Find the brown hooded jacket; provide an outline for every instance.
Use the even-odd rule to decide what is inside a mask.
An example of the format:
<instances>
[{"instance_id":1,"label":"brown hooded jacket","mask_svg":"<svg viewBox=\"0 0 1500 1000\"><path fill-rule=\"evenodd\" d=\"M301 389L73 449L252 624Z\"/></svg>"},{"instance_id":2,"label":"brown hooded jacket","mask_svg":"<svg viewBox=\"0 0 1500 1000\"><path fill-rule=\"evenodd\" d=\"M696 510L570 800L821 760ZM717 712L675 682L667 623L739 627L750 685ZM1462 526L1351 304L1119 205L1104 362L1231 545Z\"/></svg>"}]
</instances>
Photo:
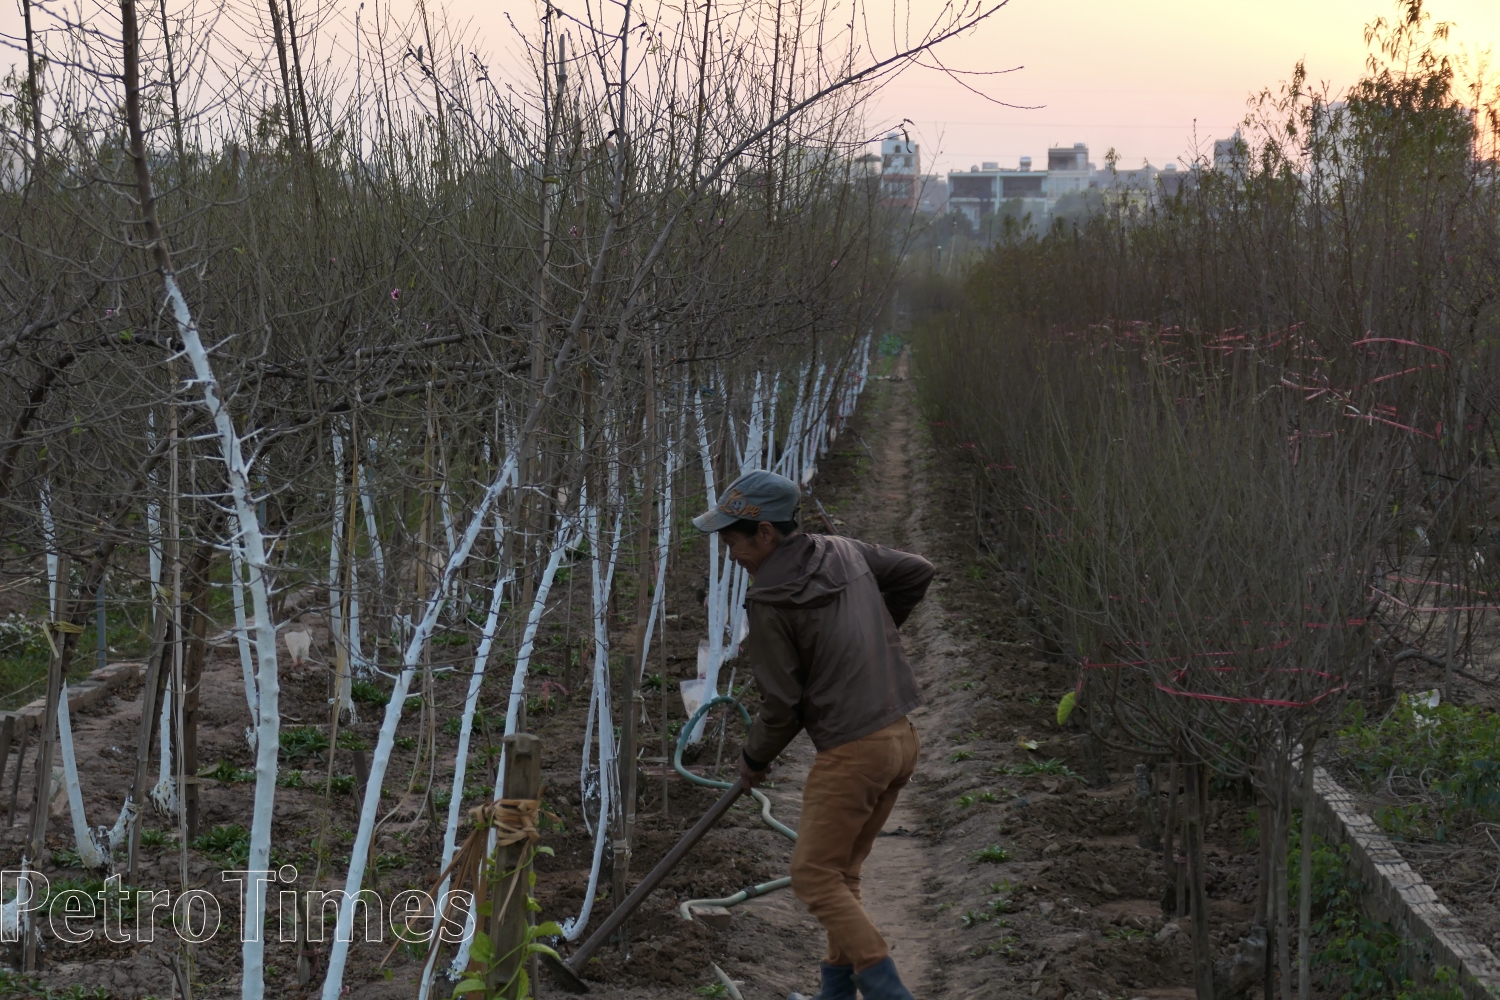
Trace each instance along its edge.
<instances>
[{"instance_id":1,"label":"brown hooded jacket","mask_svg":"<svg viewBox=\"0 0 1500 1000\"><path fill-rule=\"evenodd\" d=\"M933 575L933 565L919 556L841 536L799 535L786 539L765 561L746 595L749 631L744 645L763 701L743 751L752 769L763 770L805 727L817 751L825 751L876 732L924 703L896 630L923 596Z\"/></svg>"}]
</instances>

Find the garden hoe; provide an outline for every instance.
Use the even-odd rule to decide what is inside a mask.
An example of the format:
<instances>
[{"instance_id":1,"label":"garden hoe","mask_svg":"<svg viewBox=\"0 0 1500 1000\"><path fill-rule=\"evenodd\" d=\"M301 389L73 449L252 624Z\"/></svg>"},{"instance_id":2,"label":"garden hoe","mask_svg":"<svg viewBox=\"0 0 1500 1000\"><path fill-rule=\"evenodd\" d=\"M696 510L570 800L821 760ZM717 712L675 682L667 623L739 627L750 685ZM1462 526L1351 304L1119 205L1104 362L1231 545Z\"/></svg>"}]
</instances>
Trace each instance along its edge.
<instances>
[{"instance_id":1,"label":"garden hoe","mask_svg":"<svg viewBox=\"0 0 1500 1000\"><path fill-rule=\"evenodd\" d=\"M609 915L600 926L565 962L543 955L543 960L560 986L569 993L584 994L589 992L588 984L580 977L581 971L595 953L620 927L630 915L682 860L709 829L713 827L747 789L742 779L736 781Z\"/></svg>"}]
</instances>

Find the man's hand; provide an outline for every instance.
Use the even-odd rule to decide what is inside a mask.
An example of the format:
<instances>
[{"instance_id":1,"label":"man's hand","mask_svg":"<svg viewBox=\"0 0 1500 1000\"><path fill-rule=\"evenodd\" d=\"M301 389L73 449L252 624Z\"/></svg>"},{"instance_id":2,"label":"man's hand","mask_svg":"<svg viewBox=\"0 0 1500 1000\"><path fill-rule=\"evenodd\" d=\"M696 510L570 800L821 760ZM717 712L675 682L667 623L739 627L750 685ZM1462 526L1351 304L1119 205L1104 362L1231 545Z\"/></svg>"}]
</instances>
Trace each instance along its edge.
<instances>
[{"instance_id":1,"label":"man's hand","mask_svg":"<svg viewBox=\"0 0 1500 1000\"><path fill-rule=\"evenodd\" d=\"M740 775L747 787L756 787L765 780L768 774L768 770L753 771L742 753L740 760Z\"/></svg>"}]
</instances>

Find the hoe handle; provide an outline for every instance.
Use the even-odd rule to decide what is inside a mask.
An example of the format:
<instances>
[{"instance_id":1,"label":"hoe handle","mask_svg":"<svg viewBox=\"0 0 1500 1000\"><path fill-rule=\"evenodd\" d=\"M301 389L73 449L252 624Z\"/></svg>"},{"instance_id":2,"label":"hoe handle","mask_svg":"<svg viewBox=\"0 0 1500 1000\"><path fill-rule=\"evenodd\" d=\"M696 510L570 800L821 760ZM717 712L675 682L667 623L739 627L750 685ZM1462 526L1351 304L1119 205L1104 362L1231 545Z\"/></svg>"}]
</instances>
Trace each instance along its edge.
<instances>
[{"instance_id":1,"label":"hoe handle","mask_svg":"<svg viewBox=\"0 0 1500 1000\"><path fill-rule=\"evenodd\" d=\"M609 915L594 933L588 937L565 963L569 971L576 975L596 952L630 915L682 860L696 844L746 791L743 779L738 779L697 822Z\"/></svg>"}]
</instances>

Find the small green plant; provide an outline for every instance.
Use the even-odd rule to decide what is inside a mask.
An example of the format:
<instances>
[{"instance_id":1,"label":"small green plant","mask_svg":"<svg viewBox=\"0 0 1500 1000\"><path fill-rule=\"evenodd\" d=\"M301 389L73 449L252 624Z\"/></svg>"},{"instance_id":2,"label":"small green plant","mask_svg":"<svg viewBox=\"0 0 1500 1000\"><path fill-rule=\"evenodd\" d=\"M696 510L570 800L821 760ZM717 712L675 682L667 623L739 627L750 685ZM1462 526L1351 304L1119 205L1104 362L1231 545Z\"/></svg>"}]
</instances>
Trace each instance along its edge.
<instances>
[{"instance_id":1,"label":"small green plant","mask_svg":"<svg viewBox=\"0 0 1500 1000\"><path fill-rule=\"evenodd\" d=\"M967 809L971 807L975 804L976 800L975 796L971 794L965 794L958 797L956 801L959 807Z\"/></svg>"},{"instance_id":2,"label":"small green plant","mask_svg":"<svg viewBox=\"0 0 1500 1000\"><path fill-rule=\"evenodd\" d=\"M443 724L442 729L445 734L454 737L459 736L462 725L462 716L452 716ZM472 724L473 731L482 731L487 722L485 715L482 710L476 709Z\"/></svg>"},{"instance_id":3,"label":"small green plant","mask_svg":"<svg viewBox=\"0 0 1500 1000\"><path fill-rule=\"evenodd\" d=\"M335 774L328 779L328 787L331 794L338 795L348 795L354 790L356 781L353 775Z\"/></svg>"},{"instance_id":4,"label":"small green plant","mask_svg":"<svg viewBox=\"0 0 1500 1000\"><path fill-rule=\"evenodd\" d=\"M1132 943L1143 940L1147 937L1146 931L1137 927L1121 925L1106 927L1104 934L1107 938Z\"/></svg>"},{"instance_id":5,"label":"small green plant","mask_svg":"<svg viewBox=\"0 0 1500 1000\"><path fill-rule=\"evenodd\" d=\"M999 797L993 792L988 790L984 790L978 794L978 801L987 804L995 804L1000 801Z\"/></svg>"},{"instance_id":6,"label":"small green plant","mask_svg":"<svg viewBox=\"0 0 1500 1000\"><path fill-rule=\"evenodd\" d=\"M960 918L961 926L966 929L971 929L981 923L989 922L992 918L991 915L983 911L967 910Z\"/></svg>"},{"instance_id":7,"label":"small green plant","mask_svg":"<svg viewBox=\"0 0 1500 1000\"><path fill-rule=\"evenodd\" d=\"M1363 909L1363 882L1351 872L1348 844L1334 848L1314 836L1312 862L1313 937L1324 945L1311 958L1325 985L1346 1000L1374 1000L1391 996L1401 1000L1461 1000L1463 995L1447 968L1436 969L1434 984L1417 988L1405 963L1403 939L1390 924L1369 918ZM1300 865L1288 865L1288 894L1294 905L1300 891ZM1300 843L1301 816L1296 812L1289 833L1289 843Z\"/></svg>"},{"instance_id":8,"label":"small green plant","mask_svg":"<svg viewBox=\"0 0 1500 1000\"><path fill-rule=\"evenodd\" d=\"M176 840L163 830L153 828L151 829L143 829L140 835L140 842L143 846L158 847L175 846Z\"/></svg>"},{"instance_id":9,"label":"small green plant","mask_svg":"<svg viewBox=\"0 0 1500 1000\"><path fill-rule=\"evenodd\" d=\"M950 754L947 759L951 764L974 759L975 755L972 751L966 750L958 750Z\"/></svg>"},{"instance_id":10,"label":"small green plant","mask_svg":"<svg viewBox=\"0 0 1500 1000\"><path fill-rule=\"evenodd\" d=\"M316 759L328 750L329 746L328 736L315 727L309 726L298 726L283 730L280 735L280 747L282 755L289 764Z\"/></svg>"},{"instance_id":11,"label":"small green plant","mask_svg":"<svg viewBox=\"0 0 1500 1000\"><path fill-rule=\"evenodd\" d=\"M278 787L293 788L300 788L304 787L304 779L303 772L299 770L286 770L278 774L277 783Z\"/></svg>"},{"instance_id":12,"label":"small green plant","mask_svg":"<svg viewBox=\"0 0 1500 1000\"><path fill-rule=\"evenodd\" d=\"M1076 780L1083 780L1081 776L1056 759L1029 760L1019 765L1002 765L996 769L998 773L1019 777L1040 776L1051 776L1064 777Z\"/></svg>"},{"instance_id":13,"label":"small green plant","mask_svg":"<svg viewBox=\"0 0 1500 1000\"><path fill-rule=\"evenodd\" d=\"M215 766L208 770L199 772L200 777L210 778L225 783L244 783L255 781L255 771L237 768L226 760L221 758Z\"/></svg>"},{"instance_id":14,"label":"small green plant","mask_svg":"<svg viewBox=\"0 0 1500 1000\"><path fill-rule=\"evenodd\" d=\"M373 683L363 680L356 680L351 683L350 696L353 701L372 706L383 706L389 703L390 697L388 693Z\"/></svg>"},{"instance_id":15,"label":"small green plant","mask_svg":"<svg viewBox=\"0 0 1500 1000\"><path fill-rule=\"evenodd\" d=\"M397 736L394 741L394 745L398 748L406 750L414 749L416 744L415 738L408 736Z\"/></svg>"},{"instance_id":16,"label":"small green plant","mask_svg":"<svg viewBox=\"0 0 1500 1000\"><path fill-rule=\"evenodd\" d=\"M62 869L77 869L83 867L81 859L77 851L70 849L52 851L51 859L54 865Z\"/></svg>"},{"instance_id":17,"label":"small green plant","mask_svg":"<svg viewBox=\"0 0 1500 1000\"><path fill-rule=\"evenodd\" d=\"M1007 896L1002 896L993 900L988 904L991 911L995 914L1009 913L1014 912L1014 905L1011 899Z\"/></svg>"},{"instance_id":18,"label":"small green plant","mask_svg":"<svg viewBox=\"0 0 1500 1000\"><path fill-rule=\"evenodd\" d=\"M215 827L199 836L190 843L190 847L207 855L229 861L241 867L248 861L249 843L249 833L244 827L236 824Z\"/></svg>"},{"instance_id":19,"label":"small green plant","mask_svg":"<svg viewBox=\"0 0 1500 1000\"><path fill-rule=\"evenodd\" d=\"M663 683L663 675L659 672L646 675L642 681L642 688L646 690L660 691Z\"/></svg>"},{"instance_id":20,"label":"small green plant","mask_svg":"<svg viewBox=\"0 0 1500 1000\"><path fill-rule=\"evenodd\" d=\"M978 581L983 580L985 573L984 568L979 565L972 565L967 568L966 573L971 580Z\"/></svg>"},{"instance_id":21,"label":"small green plant","mask_svg":"<svg viewBox=\"0 0 1500 1000\"><path fill-rule=\"evenodd\" d=\"M990 894L1009 894L1015 891L1016 885L1010 878L1004 878L999 881L989 883L985 891Z\"/></svg>"},{"instance_id":22,"label":"small green plant","mask_svg":"<svg viewBox=\"0 0 1500 1000\"><path fill-rule=\"evenodd\" d=\"M705 997L720 998L729 996L727 987L722 983L716 983L701 985L695 988L695 993Z\"/></svg>"},{"instance_id":23,"label":"small green plant","mask_svg":"<svg viewBox=\"0 0 1500 1000\"><path fill-rule=\"evenodd\" d=\"M1367 789L1379 788L1417 797L1417 801L1385 806L1376 811L1375 821L1396 837L1447 840L1450 830L1462 829L1474 822L1500 818L1500 760L1493 749L1500 741L1500 715L1482 707L1445 703L1434 707L1404 694L1389 714L1371 725L1357 702L1351 709L1350 723L1339 734L1346 766Z\"/></svg>"},{"instance_id":24,"label":"small green plant","mask_svg":"<svg viewBox=\"0 0 1500 1000\"><path fill-rule=\"evenodd\" d=\"M406 855L383 853L376 856L371 865L377 873L382 874L407 866L409 862Z\"/></svg>"},{"instance_id":25,"label":"small green plant","mask_svg":"<svg viewBox=\"0 0 1500 1000\"><path fill-rule=\"evenodd\" d=\"M339 732L336 744L338 749L350 751L364 751L369 749L368 743L352 730L344 729Z\"/></svg>"},{"instance_id":26,"label":"small green plant","mask_svg":"<svg viewBox=\"0 0 1500 1000\"><path fill-rule=\"evenodd\" d=\"M486 1000L504 995L526 997L532 996L526 959L533 954L542 954L560 960L555 950L542 942L549 937L560 937L563 929L554 921L547 921L527 929L525 939L521 947L514 980L500 984L499 990L491 991L486 985L486 977L495 963L506 956L495 956L493 941L487 933L477 933L473 938L470 951L470 964L454 990L452 997L472 996ZM528 895L527 901L528 909L539 910L541 906ZM489 904L485 903L483 908L487 911Z\"/></svg>"},{"instance_id":27,"label":"small green plant","mask_svg":"<svg viewBox=\"0 0 1500 1000\"><path fill-rule=\"evenodd\" d=\"M998 845L992 845L977 852L971 856L972 860L982 863L1003 863L1010 860L1010 856L1007 850Z\"/></svg>"},{"instance_id":28,"label":"small green plant","mask_svg":"<svg viewBox=\"0 0 1500 1000\"><path fill-rule=\"evenodd\" d=\"M968 954L974 958L981 958L991 954L1003 954L1009 960L1014 961L1020 953L1014 946L1016 939L1008 934L996 941L972 949ZM1004 926L1006 922L1000 921L999 925Z\"/></svg>"}]
</instances>

